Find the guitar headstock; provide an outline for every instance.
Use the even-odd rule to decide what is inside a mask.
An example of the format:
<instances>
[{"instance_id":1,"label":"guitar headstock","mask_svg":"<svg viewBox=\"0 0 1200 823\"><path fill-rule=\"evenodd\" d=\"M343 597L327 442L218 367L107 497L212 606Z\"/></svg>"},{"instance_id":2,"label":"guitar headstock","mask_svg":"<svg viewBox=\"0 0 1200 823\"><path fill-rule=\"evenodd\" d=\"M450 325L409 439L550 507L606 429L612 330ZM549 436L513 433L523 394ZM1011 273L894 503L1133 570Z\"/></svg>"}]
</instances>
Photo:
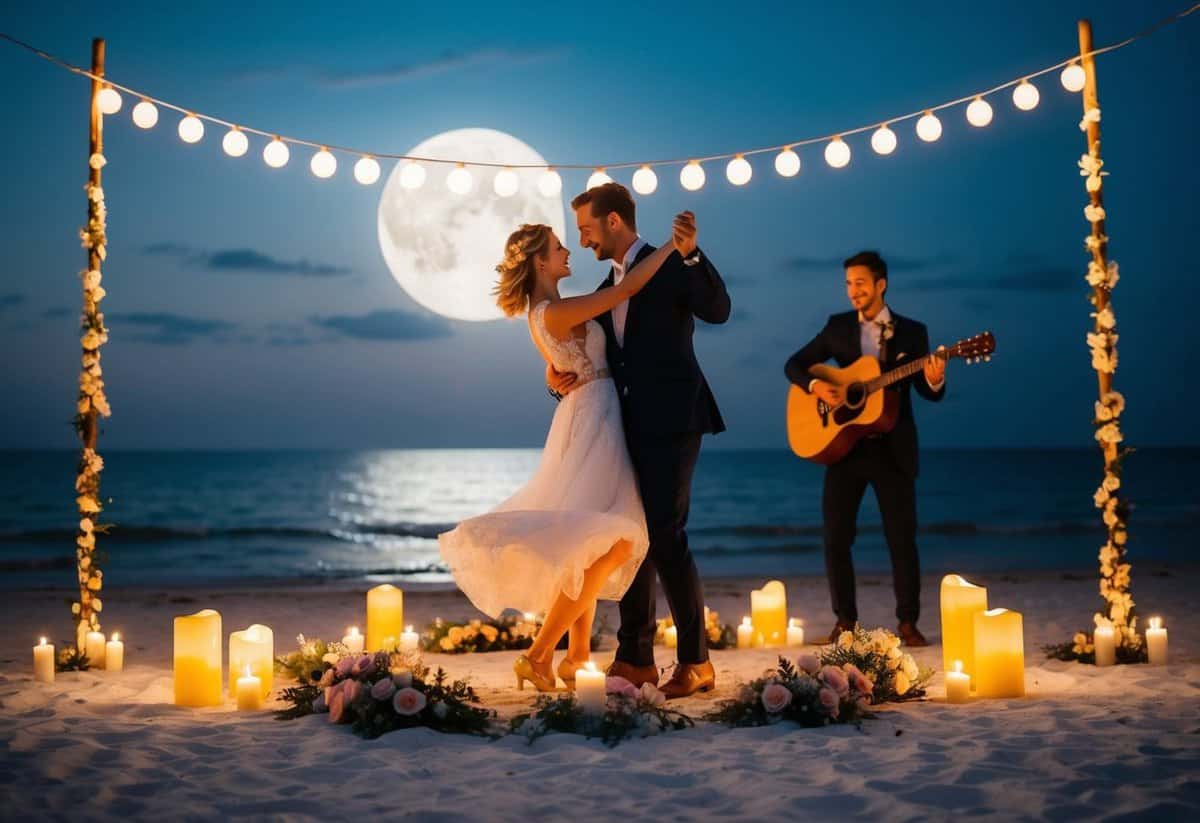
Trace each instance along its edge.
<instances>
[{"instance_id":1,"label":"guitar headstock","mask_svg":"<svg viewBox=\"0 0 1200 823\"><path fill-rule=\"evenodd\" d=\"M963 358L967 363L983 361L990 361L990 356L995 350L995 338L991 332L983 332L965 340L961 340L945 350L944 354L947 360L952 358L959 357Z\"/></svg>"}]
</instances>

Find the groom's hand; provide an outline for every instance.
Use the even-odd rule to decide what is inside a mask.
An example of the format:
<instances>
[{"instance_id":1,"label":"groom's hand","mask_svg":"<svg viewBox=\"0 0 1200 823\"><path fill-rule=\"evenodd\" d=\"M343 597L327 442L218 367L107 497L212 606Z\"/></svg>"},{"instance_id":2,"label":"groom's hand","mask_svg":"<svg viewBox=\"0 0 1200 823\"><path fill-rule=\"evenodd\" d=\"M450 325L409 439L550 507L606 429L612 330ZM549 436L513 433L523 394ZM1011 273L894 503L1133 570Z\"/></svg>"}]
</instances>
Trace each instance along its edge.
<instances>
[{"instance_id":1,"label":"groom's hand","mask_svg":"<svg viewBox=\"0 0 1200 823\"><path fill-rule=\"evenodd\" d=\"M566 395L575 388L577 380L577 375L572 372L561 372L557 370L551 365L548 364L546 371L546 383L551 390L562 396Z\"/></svg>"},{"instance_id":2,"label":"groom's hand","mask_svg":"<svg viewBox=\"0 0 1200 823\"><path fill-rule=\"evenodd\" d=\"M693 254L697 246L696 238L697 232L694 213L690 211L684 211L677 215L674 221L672 242L682 257L687 258Z\"/></svg>"}]
</instances>

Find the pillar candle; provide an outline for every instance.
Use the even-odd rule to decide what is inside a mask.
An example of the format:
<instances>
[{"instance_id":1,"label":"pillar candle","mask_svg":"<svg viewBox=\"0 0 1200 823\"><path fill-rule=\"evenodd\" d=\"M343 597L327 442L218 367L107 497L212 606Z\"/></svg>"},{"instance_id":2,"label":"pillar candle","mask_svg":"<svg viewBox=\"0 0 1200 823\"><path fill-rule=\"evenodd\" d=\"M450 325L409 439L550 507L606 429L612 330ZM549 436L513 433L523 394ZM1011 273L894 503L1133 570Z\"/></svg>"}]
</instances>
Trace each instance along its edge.
<instances>
[{"instance_id":1,"label":"pillar candle","mask_svg":"<svg viewBox=\"0 0 1200 823\"><path fill-rule=\"evenodd\" d=\"M969 673L975 681L978 696L986 698L1008 698L1025 696L1024 681L1023 628L1021 613L1000 608L978 613L974 616L976 673Z\"/></svg>"},{"instance_id":2,"label":"pillar candle","mask_svg":"<svg viewBox=\"0 0 1200 823\"><path fill-rule=\"evenodd\" d=\"M367 616L366 649L371 652L385 649L385 638L396 638L401 635L403 627L403 594L400 589L390 584L383 584L370 589L367 594Z\"/></svg>"},{"instance_id":3,"label":"pillar candle","mask_svg":"<svg viewBox=\"0 0 1200 823\"><path fill-rule=\"evenodd\" d=\"M55 681L55 648L53 644L48 644L45 637L41 637L38 645L33 647L34 661L34 675L36 681L51 683Z\"/></svg>"},{"instance_id":4,"label":"pillar candle","mask_svg":"<svg viewBox=\"0 0 1200 823\"><path fill-rule=\"evenodd\" d=\"M755 637L754 632L754 627L750 617L744 616L741 624L737 628L737 646L739 649L750 648L753 646Z\"/></svg>"},{"instance_id":5,"label":"pillar candle","mask_svg":"<svg viewBox=\"0 0 1200 823\"><path fill-rule=\"evenodd\" d=\"M970 692L970 676L962 671L962 661L956 660L954 664L954 671L946 671L946 695L948 703L964 703L968 701Z\"/></svg>"},{"instance_id":6,"label":"pillar candle","mask_svg":"<svg viewBox=\"0 0 1200 823\"><path fill-rule=\"evenodd\" d=\"M242 676L236 678L235 691L238 711L251 711L262 710L264 703L264 692L260 678L252 674L249 664L243 669Z\"/></svg>"},{"instance_id":7,"label":"pillar candle","mask_svg":"<svg viewBox=\"0 0 1200 823\"><path fill-rule=\"evenodd\" d=\"M805 639L804 630L799 620L795 618L790 618L787 630L787 646L800 646L804 645Z\"/></svg>"},{"instance_id":8,"label":"pillar candle","mask_svg":"<svg viewBox=\"0 0 1200 823\"><path fill-rule=\"evenodd\" d=\"M1168 658L1168 639L1167 630L1162 625L1162 617L1154 617L1149 620L1149 625L1146 632L1146 639L1150 665L1166 665Z\"/></svg>"},{"instance_id":9,"label":"pillar candle","mask_svg":"<svg viewBox=\"0 0 1200 823\"><path fill-rule=\"evenodd\" d=\"M362 652L364 648L364 639L357 626L350 626L346 635L342 637L342 644L347 647L348 652L357 654Z\"/></svg>"},{"instance_id":10,"label":"pillar candle","mask_svg":"<svg viewBox=\"0 0 1200 823\"><path fill-rule=\"evenodd\" d=\"M677 627L673 626L667 626L664 631L664 644L666 648L677 648Z\"/></svg>"},{"instance_id":11,"label":"pillar candle","mask_svg":"<svg viewBox=\"0 0 1200 823\"><path fill-rule=\"evenodd\" d=\"M252 624L244 630L231 633L229 641L229 690L231 695L236 694L238 680L242 672L248 668L251 675L257 678L265 699L269 694L273 685L274 656L273 651L273 631L269 627L259 624Z\"/></svg>"},{"instance_id":12,"label":"pillar candle","mask_svg":"<svg viewBox=\"0 0 1200 823\"><path fill-rule=\"evenodd\" d=\"M777 580L767 582L762 589L751 591L751 611L753 625L762 636L762 645L773 647L785 645L786 639L787 618L786 613L786 592L784 584Z\"/></svg>"},{"instance_id":13,"label":"pillar candle","mask_svg":"<svg viewBox=\"0 0 1200 823\"><path fill-rule=\"evenodd\" d=\"M1112 666L1115 662L1115 637L1113 628L1109 626L1097 626L1094 632L1094 642L1095 662L1096 666Z\"/></svg>"},{"instance_id":14,"label":"pillar candle","mask_svg":"<svg viewBox=\"0 0 1200 823\"><path fill-rule=\"evenodd\" d=\"M94 631L89 631L86 636L86 654L88 658L90 668L99 670L105 668L106 639L102 632Z\"/></svg>"},{"instance_id":15,"label":"pillar candle","mask_svg":"<svg viewBox=\"0 0 1200 823\"><path fill-rule=\"evenodd\" d=\"M987 610L987 589L973 584L956 574L949 574L942 578L940 592L940 603L943 652L943 671L950 672L954 661L961 661L964 672L971 676L975 674L975 652L974 615Z\"/></svg>"},{"instance_id":16,"label":"pillar candle","mask_svg":"<svg viewBox=\"0 0 1200 823\"><path fill-rule=\"evenodd\" d=\"M116 672L120 672L123 670L124 648L124 644L119 638L119 634L114 632L111 639L106 643L105 652L105 667L107 671Z\"/></svg>"},{"instance_id":17,"label":"pillar candle","mask_svg":"<svg viewBox=\"0 0 1200 823\"><path fill-rule=\"evenodd\" d=\"M195 707L216 706L221 704L222 646L221 616L213 609L206 609L192 615L176 617L174 621L174 699L176 705Z\"/></svg>"},{"instance_id":18,"label":"pillar candle","mask_svg":"<svg viewBox=\"0 0 1200 823\"><path fill-rule=\"evenodd\" d=\"M400 640L399 647L400 651L407 652L417 651L419 647L419 634L413 630L413 628L410 624L400 636Z\"/></svg>"},{"instance_id":19,"label":"pillar candle","mask_svg":"<svg viewBox=\"0 0 1200 823\"><path fill-rule=\"evenodd\" d=\"M593 662L589 660L584 666L576 670L576 679L575 684L576 698L580 706L587 714L603 714L607 706L606 673L598 670Z\"/></svg>"}]
</instances>

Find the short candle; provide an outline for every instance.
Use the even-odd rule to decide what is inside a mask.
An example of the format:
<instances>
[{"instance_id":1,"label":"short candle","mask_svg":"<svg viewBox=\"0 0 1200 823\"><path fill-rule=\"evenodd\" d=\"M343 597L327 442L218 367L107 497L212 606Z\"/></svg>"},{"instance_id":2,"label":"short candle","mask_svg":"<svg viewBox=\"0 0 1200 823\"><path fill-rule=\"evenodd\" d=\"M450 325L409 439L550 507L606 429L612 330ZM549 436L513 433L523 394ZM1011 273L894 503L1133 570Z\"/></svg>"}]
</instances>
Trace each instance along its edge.
<instances>
[{"instance_id":1,"label":"short candle","mask_svg":"<svg viewBox=\"0 0 1200 823\"><path fill-rule=\"evenodd\" d=\"M739 649L750 648L754 645L754 628L750 616L744 616L741 624L737 628L737 646Z\"/></svg>"},{"instance_id":2,"label":"short candle","mask_svg":"<svg viewBox=\"0 0 1200 823\"><path fill-rule=\"evenodd\" d=\"M39 644L33 647L34 661L34 675L36 681L51 683L55 681L55 648L53 644L48 644L46 637L41 637Z\"/></svg>"},{"instance_id":3,"label":"short candle","mask_svg":"<svg viewBox=\"0 0 1200 823\"><path fill-rule=\"evenodd\" d=\"M1094 642L1095 664L1099 666L1112 666L1115 662L1115 638L1113 626L1097 626L1094 632Z\"/></svg>"},{"instance_id":4,"label":"short candle","mask_svg":"<svg viewBox=\"0 0 1200 823\"><path fill-rule=\"evenodd\" d=\"M606 673L598 670L593 662L589 660L584 666L576 671L576 698L581 708L589 714L603 714L607 706Z\"/></svg>"},{"instance_id":5,"label":"short candle","mask_svg":"<svg viewBox=\"0 0 1200 823\"><path fill-rule=\"evenodd\" d=\"M364 639L357 626L352 626L347 630L347 634L342 638L342 643L350 653L361 653L364 648Z\"/></svg>"},{"instance_id":6,"label":"short candle","mask_svg":"<svg viewBox=\"0 0 1200 823\"><path fill-rule=\"evenodd\" d=\"M248 668L251 674L258 679L265 698L270 692L273 686L274 657L273 632L269 627L259 624L252 624L244 630L231 633L229 641L229 690L231 695L236 694L238 673Z\"/></svg>"},{"instance_id":7,"label":"short candle","mask_svg":"<svg viewBox=\"0 0 1200 823\"><path fill-rule=\"evenodd\" d=\"M107 671L114 672L120 672L123 670L124 650L124 643L120 641L118 632L114 632L110 640L106 643L105 662L105 667Z\"/></svg>"},{"instance_id":8,"label":"short candle","mask_svg":"<svg viewBox=\"0 0 1200 823\"><path fill-rule=\"evenodd\" d=\"M1166 628L1162 624L1162 617L1154 617L1149 619L1149 624L1146 634L1146 638L1149 661L1150 665L1166 665L1168 658L1168 637Z\"/></svg>"},{"instance_id":9,"label":"short candle","mask_svg":"<svg viewBox=\"0 0 1200 823\"><path fill-rule=\"evenodd\" d=\"M253 675L248 664L243 668L243 676L236 678L236 698L238 711L254 711L263 709L264 694L260 678Z\"/></svg>"},{"instance_id":10,"label":"short candle","mask_svg":"<svg viewBox=\"0 0 1200 823\"><path fill-rule=\"evenodd\" d=\"M85 652L88 658L90 668L95 669L105 669L106 639L102 632L94 631L89 631L86 636L86 647Z\"/></svg>"},{"instance_id":11,"label":"short candle","mask_svg":"<svg viewBox=\"0 0 1200 823\"><path fill-rule=\"evenodd\" d=\"M176 705L195 707L216 706L221 705L222 693L222 664L221 615L214 610L206 609L192 615L176 617L174 621L174 700Z\"/></svg>"},{"instance_id":12,"label":"short candle","mask_svg":"<svg viewBox=\"0 0 1200 823\"><path fill-rule=\"evenodd\" d=\"M964 703L968 701L970 690L970 676L962 671L962 661L956 660L954 664L954 671L946 671L946 695L948 703Z\"/></svg>"},{"instance_id":13,"label":"short candle","mask_svg":"<svg viewBox=\"0 0 1200 823\"><path fill-rule=\"evenodd\" d=\"M405 627L405 631L401 634L399 646L400 651L405 652L410 652L417 651L419 647L419 634L413 630L413 626L410 625Z\"/></svg>"},{"instance_id":14,"label":"short candle","mask_svg":"<svg viewBox=\"0 0 1200 823\"><path fill-rule=\"evenodd\" d=\"M787 646L803 646L805 641L804 629L799 620L795 618L790 618L787 630Z\"/></svg>"}]
</instances>

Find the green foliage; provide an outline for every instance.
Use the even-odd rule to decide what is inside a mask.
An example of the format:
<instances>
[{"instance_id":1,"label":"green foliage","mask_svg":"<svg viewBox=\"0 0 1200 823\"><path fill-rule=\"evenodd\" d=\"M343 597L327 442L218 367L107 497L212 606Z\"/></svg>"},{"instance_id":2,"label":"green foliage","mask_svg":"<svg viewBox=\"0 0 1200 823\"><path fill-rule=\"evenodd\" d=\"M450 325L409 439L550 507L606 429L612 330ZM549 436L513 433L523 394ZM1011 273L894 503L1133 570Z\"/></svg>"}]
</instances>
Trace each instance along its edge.
<instances>
[{"instance_id":1,"label":"green foliage","mask_svg":"<svg viewBox=\"0 0 1200 823\"><path fill-rule=\"evenodd\" d=\"M606 711L601 715L591 715L583 711L572 692L561 696L539 695L531 712L515 716L510 722L510 732L527 738L529 743L551 732L584 735L587 739L598 738L611 748L630 737L645 737L663 732L680 730L694 726L694 720L686 714L665 707L660 700L647 699L644 692L635 698L614 694L608 695Z\"/></svg>"}]
</instances>

